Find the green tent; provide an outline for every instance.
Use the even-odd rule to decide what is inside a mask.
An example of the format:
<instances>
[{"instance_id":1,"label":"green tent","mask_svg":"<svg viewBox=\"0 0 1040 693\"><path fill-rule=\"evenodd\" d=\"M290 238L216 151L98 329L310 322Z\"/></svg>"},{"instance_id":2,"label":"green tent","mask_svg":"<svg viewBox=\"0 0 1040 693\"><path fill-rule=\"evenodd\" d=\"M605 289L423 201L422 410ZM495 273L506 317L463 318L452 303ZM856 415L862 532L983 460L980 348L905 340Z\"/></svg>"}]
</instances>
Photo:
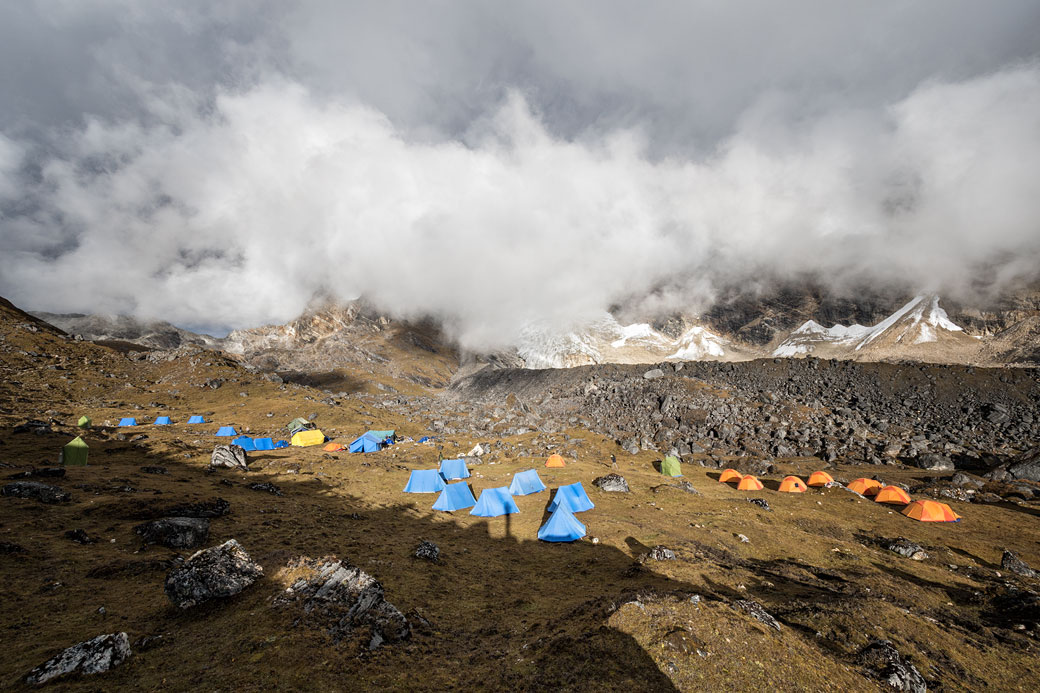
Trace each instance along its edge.
<instances>
[{"instance_id":1,"label":"green tent","mask_svg":"<svg viewBox=\"0 0 1040 693\"><path fill-rule=\"evenodd\" d=\"M89 429L92 423L90 418L85 415L80 417L78 421L77 426L82 429Z\"/></svg>"},{"instance_id":2,"label":"green tent","mask_svg":"<svg viewBox=\"0 0 1040 693\"><path fill-rule=\"evenodd\" d=\"M89 450L88 446L82 438L77 437L63 447L60 458L60 464L67 465L86 466L88 462L88 454Z\"/></svg>"},{"instance_id":3,"label":"green tent","mask_svg":"<svg viewBox=\"0 0 1040 693\"><path fill-rule=\"evenodd\" d=\"M285 427L291 432L301 429L311 429L316 426L306 419L301 417L296 417Z\"/></svg>"},{"instance_id":4,"label":"green tent","mask_svg":"<svg viewBox=\"0 0 1040 693\"><path fill-rule=\"evenodd\" d=\"M661 472L663 475L675 477L682 476L680 461L674 456L666 456L661 463Z\"/></svg>"},{"instance_id":5,"label":"green tent","mask_svg":"<svg viewBox=\"0 0 1040 693\"><path fill-rule=\"evenodd\" d=\"M396 434L395 430L369 430L364 434L376 439L377 440L382 441L388 438L392 440L396 440Z\"/></svg>"}]
</instances>

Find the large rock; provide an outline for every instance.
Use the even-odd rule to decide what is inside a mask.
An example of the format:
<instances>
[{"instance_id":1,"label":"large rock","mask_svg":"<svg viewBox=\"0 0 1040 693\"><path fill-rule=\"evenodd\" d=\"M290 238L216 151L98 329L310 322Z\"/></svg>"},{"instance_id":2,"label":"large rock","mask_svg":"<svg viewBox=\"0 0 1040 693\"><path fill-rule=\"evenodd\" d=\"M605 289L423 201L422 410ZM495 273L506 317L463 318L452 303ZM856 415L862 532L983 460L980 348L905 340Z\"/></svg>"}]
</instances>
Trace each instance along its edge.
<instances>
[{"instance_id":1,"label":"large rock","mask_svg":"<svg viewBox=\"0 0 1040 693\"><path fill-rule=\"evenodd\" d=\"M0 491L0 495L37 500L44 503L55 504L70 501L70 494L59 487L33 481L18 481L4 485Z\"/></svg>"},{"instance_id":2,"label":"large rock","mask_svg":"<svg viewBox=\"0 0 1040 693\"><path fill-rule=\"evenodd\" d=\"M593 480L592 484L597 487L606 492L621 492L628 493L630 490L626 480L621 476L615 473L611 473Z\"/></svg>"},{"instance_id":3,"label":"large rock","mask_svg":"<svg viewBox=\"0 0 1040 693\"><path fill-rule=\"evenodd\" d=\"M751 616L762 623L778 631L781 631L781 625L772 615L767 612L763 606L756 602L751 600L736 600L735 605L745 611Z\"/></svg>"},{"instance_id":4,"label":"large rock","mask_svg":"<svg viewBox=\"0 0 1040 693\"><path fill-rule=\"evenodd\" d=\"M894 690L910 693L927 693L927 686L923 677L913 664L904 658L894 646L890 640L873 640L858 653L859 662L867 667L869 675L885 683Z\"/></svg>"},{"instance_id":5,"label":"large rock","mask_svg":"<svg viewBox=\"0 0 1040 693\"><path fill-rule=\"evenodd\" d=\"M60 677L72 674L94 674L104 672L120 664L130 656L131 652L128 635L124 631L99 636L68 648L46 662L35 668L26 676L26 682L35 685L42 684Z\"/></svg>"},{"instance_id":6,"label":"large rock","mask_svg":"<svg viewBox=\"0 0 1040 693\"><path fill-rule=\"evenodd\" d=\"M1004 548L1001 564L1002 569L1012 572L1025 577L1037 577L1036 571L1031 568L1014 552Z\"/></svg>"},{"instance_id":7,"label":"large rock","mask_svg":"<svg viewBox=\"0 0 1040 693\"><path fill-rule=\"evenodd\" d=\"M157 544L171 548L194 548L205 542L208 538L210 524L208 519L202 518L180 517L170 517L147 522L134 527L134 531L143 537L144 541L149 544Z\"/></svg>"},{"instance_id":8,"label":"large rock","mask_svg":"<svg viewBox=\"0 0 1040 693\"><path fill-rule=\"evenodd\" d=\"M392 604L386 601L383 586L362 570L332 556L319 559L302 557L289 562L285 570L297 578L274 602L278 605L299 603L310 625L324 629L337 643L362 631L369 637L368 648L374 649L385 643L403 640L411 635L411 626L402 613Z\"/></svg>"},{"instance_id":9,"label":"large rock","mask_svg":"<svg viewBox=\"0 0 1040 693\"><path fill-rule=\"evenodd\" d=\"M1027 480L1036 482L1040 482L1040 447L1029 450L1015 458L1007 469L1008 473L1015 479Z\"/></svg>"},{"instance_id":10,"label":"large rock","mask_svg":"<svg viewBox=\"0 0 1040 693\"><path fill-rule=\"evenodd\" d=\"M913 560L923 560L928 558L928 555L921 546L903 537L887 542L886 547L888 550Z\"/></svg>"},{"instance_id":11,"label":"large rock","mask_svg":"<svg viewBox=\"0 0 1040 693\"><path fill-rule=\"evenodd\" d=\"M235 445L216 445L211 456L211 467L238 469L248 472L248 461L246 452L242 447Z\"/></svg>"},{"instance_id":12,"label":"large rock","mask_svg":"<svg viewBox=\"0 0 1040 693\"><path fill-rule=\"evenodd\" d=\"M165 594L177 607L185 609L210 600L233 596L250 586L263 575L263 568L251 560L236 540L232 539L223 544L197 552L181 565L170 571L165 580Z\"/></svg>"},{"instance_id":13,"label":"large rock","mask_svg":"<svg viewBox=\"0 0 1040 693\"><path fill-rule=\"evenodd\" d=\"M932 453L926 453L918 456L914 461L917 466L922 469L936 471L952 471L955 467L953 461L948 457L943 455Z\"/></svg>"}]
</instances>

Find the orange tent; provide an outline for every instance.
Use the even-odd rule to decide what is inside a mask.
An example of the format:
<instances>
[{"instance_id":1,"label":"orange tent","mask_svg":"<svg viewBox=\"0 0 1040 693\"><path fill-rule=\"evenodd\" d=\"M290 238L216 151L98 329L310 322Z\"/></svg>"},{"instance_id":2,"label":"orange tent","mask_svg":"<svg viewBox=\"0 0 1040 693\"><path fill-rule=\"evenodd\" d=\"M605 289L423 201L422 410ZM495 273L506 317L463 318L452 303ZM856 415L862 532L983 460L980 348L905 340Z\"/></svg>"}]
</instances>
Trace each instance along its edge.
<instances>
[{"instance_id":1,"label":"orange tent","mask_svg":"<svg viewBox=\"0 0 1040 693\"><path fill-rule=\"evenodd\" d=\"M738 490L752 490L756 491L764 488L762 483L755 477L751 475L746 475L741 480L737 487Z\"/></svg>"},{"instance_id":2,"label":"orange tent","mask_svg":"<svg viewBox=\"0 0 1040 693\"><path fill-rule=\"evenodd\" d=\"M563 457L558 454L552 454L547 460L544 467L557 468L565 467L565 462Z\"/></svg>"},{"instance_id":3,"label":"orange tent","mask_svg":"<svg viewBox=\"0 0 1040 693\"><path fill-rule=\"evenodd\" d=\"M787 476L782 481L779 488L779 492L805 492L807 488L804 482L799 478L795 476Z\"/></svg>"},{"instance_id":4,"label":"orange tent","mask_svg":"<svg viewBox=\"0 0 1040 693\"><path fill-rule=\"evenodd\" d=\"M741 473L734 469L728 468L721 473L719 480L720 483L727 483L731 481L735 481L739 482L743 477Z\"/></svg>"},{"instance_id":5,"label":"orange tent","mask_svg":"<svg viewBox=\"0 0 1040 693\"><path fill-rule=\"evenodd\" d=\"M873 479L864 478L860 478L855 480L848 485L848 489L866 496L874 496L880 491L883 486L881 483Z\"/></svg>"},{"instance_id":6,"label":"orange tent","mask_svg":"<svg viewBox=\"0 0 1040 693\"><path fill-rule=\"evenodd\" d=\"M909 504L911 500L908 494L902 489L896 486L886 486L879 491L875 498L875 502L893 504Z\"/></svg>"},{"instance_id":7,"label":"orange tent","mask_svg":"<svg viewBox=\"0 0 1040 693\"><path fill-rule=\"evenodd\" d=\"M909 517L924 522L954 522L960 519L946 504L928 500L919 500L911 503L904 508L901 513Z\"/></svg>"},{"instance_id":8,"label":"orange tent","mask_svg":"<svg viewBox=\"0 0 1040 693\"><path fill-rule=\"evenodd\" d=\"M832 477L827 472L821 471L816 471L811 474L807 483L808 486L813 487L822 487L834 481Z\"/></svg>"},{"instance_id":9,"label":"orange tent","mask_svg":"<svg viewBox=\"0 0 1040 693\"><path fill-rule=\"evenodd\" d=\"M330 452L340 451L344 449L342 445L335 443L330 443L324 446L324 450Z\"/></svg>"}]
</instances>

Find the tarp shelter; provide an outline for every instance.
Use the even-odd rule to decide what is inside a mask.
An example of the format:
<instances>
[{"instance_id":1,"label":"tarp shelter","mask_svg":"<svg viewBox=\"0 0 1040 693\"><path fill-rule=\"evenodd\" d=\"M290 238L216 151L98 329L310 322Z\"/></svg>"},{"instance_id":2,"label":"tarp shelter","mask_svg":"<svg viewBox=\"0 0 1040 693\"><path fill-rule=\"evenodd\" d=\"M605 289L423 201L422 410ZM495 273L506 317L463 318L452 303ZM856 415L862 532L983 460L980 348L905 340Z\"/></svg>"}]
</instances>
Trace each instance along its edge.
<instances>
[{"instance_id":1,"label":"tarp shelter","mask_svg":"<svg viewBox=\"0 0 1040 693\"><path fill-rule=\"evenodd\" d=\"M582 486L581 482L576 482L572 484L560 486L557 490L548 509L551 513L560 505L562 500L574 513L590 510L595 507Z\"/></svg>"},{"instance_id":2,"label":"tarp shelter","mask_svg":"<svg viewBox=\"0 0 1040 693\"><path fill-rule=\"evenodd\" d=\"M902 505L908 504L912 501L906 491L896 486L886 486L879 491L875 498L875 502Z\"/></svg>"},{"instance_id":3,"label":"tarp shelter","mask_svg":"<svg viewBox=\"0 0 1040 693\"><path fill-rule=\"evenodd\" d=\"M344 450L344 446L338 443L330 443L325 445L323 449L328 452L336 452Z\"/></svg>"},{"instance_id":4,"label":"tarp shelter","mask_svg":"<svg viewBox=\"0 0 1040 693\"><path fill-rule=\"evenodd\" d=\"M548 457L544 467L553 468L561 468L566 466L563 457L558 454L553 454Z\"/></svg>"},{"instance_id":5,"label":"tarp shelter","mask_svg":"<svg viewBox=\"0 0 1040 693\"><path fill-rule=\"evenodd\" d=\"M169 416L158 416L153 423L153 425L169 425L172 423Z\"/></svg>"},{"instance_id":6,"label":"tarp shelter","mask_svg":"<svg viewBox=\"0 0 1040 693\"><path fill-rule=\"evenodd\" d=\"M866 496L874 496L882 489L883 485L877 480L866 478L859 478L850 483L847 488L860 494Z\"/></svg>"},{"instance_id":7,"label":"tarp shelter","mask_svg":"<svg viewBox=\"0 0 1040 693\"><path fill-rule=\"evenodd\" d=\"M350 443L349 448L349 452L354 453L367 453L376 452L383 448L380 441L365 434Z\"/></svg>"},{"instance_id":8,"label":"tarp shelter","mask_svg":"<svg viewBox=\"0 0 1040 693\"><path fill-rule=\"evenodd\" d=\"M787 476L782 480L778 490L781 492L787 492L791 493L806 492L807 488L804 482L799 477L793 476Z\"/></svg>"},{"instance_id":9,"label":"tarp shelter","mask_svg":"<svg viewBox=\"0 0 1040 693\"><path fill-rule=\"evenodd\" d=\"M88 464L88 455L89 449L86 443L82 438L78 436L64 446L60 455L60 464L66 465L85 466Z\"/></svg>"},{"instance_id":10,"label":"tarp shelter","mask_svg":"<svg viewBox=\"0 0 1040 693\"><path fill-rule=\"evenodd\" d=\"M738 471L731 468L727 468L720 474L719 482L723 483L734 482L739 482L744 476Z\"/></svg>"},{"instance_id":11,"label":"tarp shelter","mask_svg":"<svg viewBox=\"0 0 1040 693\"><path fill-rule=\"evenodd\" d=\"M290 442L294 446L306 446L319 445L325 442L325 437L322 431L316 429L311 430L306 430L298 431L292 435Z\"/></svg>"},{"instance_id":12,"label":"tarp shelter","mask_svg":"<svg viewBox=\"0 0 1040 693\"><path fill-rule=\"evenodd\" d=\"M240 436L232 439L232 444L240 447L246 451L254 451L256 450L253 439L248 436Z\"/></svg>"},{"instance_id":13,"label":"tarp shelter","mask_svg":"<svg viewBox=\"0 0 1040 693\"><path fill-rule=\"evenodd\" d=\"M506 487L484 489L481 494L470 514L483 517L494 517L520 512Z\"/></svg>"},{"instance_id":14,"label":"tarp shelter","mask_svg":"<svg viewBox=\"0 0 1040 693\"><path fill-rule=\"evenodd\" d=\"M289 445L288 441L282 440L278 440L274 445L275 448L278 449L289 447Z\"/></svg>"},{"instance_id":15,"label":"tarp shelter","mask_svg":"<svg viewBox=\"0 0 1040 693\"><path fill-rule=\"evenodd\" d=\"M91 419L85 415L80 417L77 423L78 428L87 429L91 427L92 423Z\"/></svg>"},{"instance_id":16,"label":"tarp shelter","mask_svg":"<svg viewBox=\"0 0 1040 693\"><path fill-rule=\"evenodd\" d=\"M218 430L215 436L220 437L234 437L238 435L234 427L230 426L221 426Z\"/></svg>"},{"instance_id":17,"label":"tarp shelter","mask_svg":"<svg viewBox=\"0 0 1040 693\"><path fill-rule=\"evenodd\" d=\"M199 424L206 423L203 416L199 415L193 415L188 418L187 424Z\"/></svg>"},{"instance_id":18,"label":"tarp shelter","mask_svg":"<svg viewBox=\"0 0 1040 693\"><path fill-rule=\"evenodd\" d=\"M806 484L811 487L822 487L829 483L833 482L834 480L827 472L821 471L815 471L810 476Z\"/></svg>"},{"instance_id":19,"label":"tarp shelter","mask_svg":"<svg viewBox=\"0 0 1040 693\"><path fill-rule=\"evenodd\" d=\"M432 438L427 436L425 436L420 438L417 442L421 444L424 443L428 442L432 440Z\"/></svg>"},{"instance_id":20,"label":"tarp shelter","mask_svg":"<svg viewBox=\"0 0 1040 693\"><path fill-rule=\"evenodd\" d=\"M464 459L454 459L450 460L446 459L441 461L440 468L440 472L444 479L448 481L467 478L471 476Z\"/></svg>"},{"instance_id":21,"label":"tarp shelter","mask_svg":"<svg viewBox=\"0 0 1040 693\"><path fill-rule=\"evenodd\" d=\"M737 487L738 490L753 491L763 490L764 486L757 478L752 475L745 475L741 480Z\"/></svg>"},{"instance_id":22,"label":"tarp shelter","mask_svg":"<svg viewBox=\"0 0 1040 693\"><path fill-rule=\"evenodd\" d=\"M118 426L122 427L129 426L136 426L136 419L132 417L125 417L120 419Z\"/></svg>"},{"instance_id":23,"label":"tarp shelter","mask_svg":"<svg viewBox=\"0 0 1040 693\"><path fill-rule=\"evenodd\" d=\"M430 469L425 470L413 470L404 489L404 493L438 493L444 490L446 486L438 470Z\"/></svg>"},{"instance_id":24,"label":"tarp shelter","mask_svg":"<svg viewBox=\"0 0 1040 693\"><path fill-rule=\"evenodd\" d=\"M546 487L541 480L534 469L530 469L515 473L509 488L511 495L518 496L527 495L540 492L546 489Z\"/></svg>"},{"instance_id":25,"label":"tarp shelter","mask_svg":"<svg viewBox=\"0 0 1040 693\"><path fill-rule=\"evenodd\" d=\"M253 439L253 443L255 450L260 451L272 450L276 447L272 438L266 437L268 438L257 438Z\"/></svg>"},{"instance_id":26,"label":"tarp shelter","mask_svg":"<svg viewBox=\"0 0 1040 693\"><path fill-rule=\"evenodd\" d=\"M586 527L575 516L566 504L561 504L539 530L537 535L540 540L551 542L568 542L577 540L586 535Z\"/></svg>"},{"instance_id":27,"label":"tarp shelter","mask_svg":"<svg viewBox=\"0 0 1040 693\"><path fill-rule=\"evenodd\" d=\"M677 457L673 456L666 456L661 463L661 473L666 476L677 477L682 476L681 465Z\"/></svg>"},{"instance_id":28,"label":"tarp shelter","mask_svg":"<svg viewBox=\"0 0 1040 693\"><path fill-rule=\"evenodd\" d=\"M451 512L473 507L476 502L468 485L465 481L460 483L447 484L432 507L433 510Z\"/></svg>"},{"instance_id":29,"label":"tarp shelter","mask_svg":"<svg viewBox=\"0 0 1040 693\"><path fill-rule=\"evenodd\" d=\"M306 430L315 428L315 425L306 419L301 417L297 417L290 422L286 427L290 432L291 434L299 430Z\"/></svg>"},{"instance_id":30,"label":"tarp shelter","mask_svg":"<svg viewBox=\"0 0 1040 693\"><path fill-rule=\"evenodd\" d=\"M920 500L911 502L900 512L910 518L925 522L958 522L961 518L946 504L928 500Z\"/></svg>"}]
</instances>

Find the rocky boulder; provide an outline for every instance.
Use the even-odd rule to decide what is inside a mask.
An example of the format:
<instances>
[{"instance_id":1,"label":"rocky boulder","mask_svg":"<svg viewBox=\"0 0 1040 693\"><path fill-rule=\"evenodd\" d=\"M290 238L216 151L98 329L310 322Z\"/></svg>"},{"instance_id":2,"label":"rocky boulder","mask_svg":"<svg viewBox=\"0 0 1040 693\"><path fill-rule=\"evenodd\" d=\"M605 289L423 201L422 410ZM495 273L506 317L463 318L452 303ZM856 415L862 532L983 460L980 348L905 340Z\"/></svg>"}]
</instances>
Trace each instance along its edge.
<instances>
[{"instance_id":1,"label":"rocky boulder","mask_svg":"<svg viewBox=\"0 0 1040 693\"><path fill-rule=\"evenodd\" d=\"M183 609L214 599L230 597L246 589L264 574L262 567L253 561L235 539L231 539L223 544L197 552L181 565L170 571L165 580L165 593L174 605Z\"/></svg>"},{"instance_id":2,"label":"rocky boulder","mask_svg":"<svg viewBox=\"0 0 1040 693\"><path fill-rule=\"evenodd\" d=\"M59 487L33 481L19 481L4 485L0 490L0 495L11 497L31 499L50 504L56 504L70 501L70 494Z\"/></svg>"},{"instance_id":3,"label":"rocky boulder","mask_svg":"<svg viewBox=\"0 0 1040 693\"><path fill-rule=\"evenodd\" d=\"M133 530L149 544L157 544L170 548L194 548L205 542L208 538L210 524L208 519L202 518L180 517L168 517L137 525Z\"/></svg>"},{"instance_id":4,"label":"rocky boulder","mask_svg":"<svg viewBox=\"0 0 1040 693\"><path fill-rule=\"evenodd\" d=\"M612 473L592 480L592 484L597 487L606 492L621 492L628 493L630 490L626 480L620 474Z\"/></svg>"},{"instance_id":5,"label":"rocky boulder","mask_svg":"<svg viewBox=\"0 0 1040 693\"><path fill-rule=\"evenodd\" d=\"M674 551L663 546L656 546L651 549L649 553L645 555L644 560L652 560L656 561L669 560L677 560Z\"/></svg>"},{"instance_id":6,"label":"rocky boulder","mask_svg":"<svg viewBox=\"0 0 1040 693\"><path fill-rule=\"evenodd\" d=\"M1013 459L1007 470L1011 477L1016 479L1040 482L1040 448L1034 448Z\"/></svg>"},{"instance_id":7,"label":"rocky boulder","mask_svg":"<svg viewBox=\"0 0 1040 693\"><path fill-rule=\"evenodd\" d=\"M886 684L892 689L908 693L927 693L927 685L923 677L913 664L904 658L889 640L873 640L859 652L858 659L861 664L867 667L868 675Z\"/></svg>"},{"instance_id":8,"label":"rocky boulder","mask_svg":"<svg viewBox=\"0 0 1040 693\"><path fill-rule=\"evenodd\" d=\"M932 453L927 453L918 456L914 459L914 463L921 469L936 471L951 471L955 468L952 460L948 457L943 455Z\"/></svg>"},{"instance_id":9,"label":"rocky boulder","mask_svg":"<svg viewBox=\"0 0 1040 693\"><path fill-rule=\"evenodd\" d=\"M760 622L778 631L781 631L781 625L772 615L768 613L762 605L751 600L736 600L735 605Z\"/></svg>"},{"instance_id":10,"label":"rocky boulder","mask_svg":"<svg viewBox=\"0 0 1040 693\"><path fill-rule=\"evenodd\" d=\"M1037 572L1031 568L1014 552L1008 549L1004 549L1001 562L1001 568L1025 577L1037 577Z\"/></svg>"},{"instance_id":11,"label":"rocky boulder","mask_svg":"<svg viewBox=\"0 0 1040 693\"><path fill-rule=\"evenodd\" d=\"M124 631L99 636L66 649L46 662L35 668L27 675L25 681L32 685L39 685L67 675L76 674L90 675L105 672L126 660L131 653L128 635Z\"/></svg>"},{"instance_id":12,"label":"rocky boulder","mask_svg":"<svg viewBox=\"0 0 1040 693\"><path fill-rule=\"evenodd\" d=\"M910 559L920 561L928 558L928 555L921 546L903 537L900 537L884 544L886 549Z\"/></svg>"},{"instance_id":13,"label":"rocky boulder","mask_svg":"<svg viewBox=\"0 0 1040 693\"><path fill-rule=\"evenodd\" d=\"M425 540L420 543L415 552L414 557L435 562L438 560L440 552L439 548L435 543Z\"/></svg>"},{"instance_id":14,"label":"rocky boulder","mask_svg":"<svg viewBox=\"0 0 1040 693\"><path fill-rule=\"evenodd\" d=\"M246 452L242 447L235 445L216 445L212 453L210 466L213 468L223 468L238 469L244 471L248 471L248 461Z\"/></svg>"}]
</instances>

